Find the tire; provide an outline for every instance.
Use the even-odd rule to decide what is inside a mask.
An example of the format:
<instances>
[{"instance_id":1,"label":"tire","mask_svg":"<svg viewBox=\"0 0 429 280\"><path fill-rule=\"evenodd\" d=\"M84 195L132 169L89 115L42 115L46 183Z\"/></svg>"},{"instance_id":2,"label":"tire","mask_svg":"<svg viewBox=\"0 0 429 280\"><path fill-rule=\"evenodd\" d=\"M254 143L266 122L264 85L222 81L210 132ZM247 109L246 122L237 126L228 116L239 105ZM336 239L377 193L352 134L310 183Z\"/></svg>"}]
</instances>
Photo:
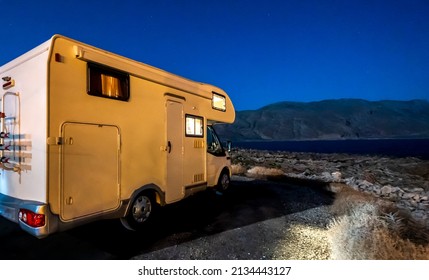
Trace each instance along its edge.
<instances>
[{"instance_id":1,"label":"tire","mask_svg":"<svg viewBox=\"0 0 429 280\"><path fill-rule=\"evenodd\" d=\"M218 180L217 189L216 187L217 191L224 193L222 192L224 192L229 188L230 184L230 178L229 173L227 170L223 170Z\"/></svg>"},{"instance_id":2,"label":"tire","mask_svg":"<svg viewBox=\"0 0 429 280\"><path fill-rule=\"evenodd\" d=\"M144 229L151 224L158 209L158 205L155 200L155 194L150 192L142 192L137 195L134 199L131 205L126 217L120 219L123 225L123 226L130 230L139 231Z\"/></svg>"}]
</instances>

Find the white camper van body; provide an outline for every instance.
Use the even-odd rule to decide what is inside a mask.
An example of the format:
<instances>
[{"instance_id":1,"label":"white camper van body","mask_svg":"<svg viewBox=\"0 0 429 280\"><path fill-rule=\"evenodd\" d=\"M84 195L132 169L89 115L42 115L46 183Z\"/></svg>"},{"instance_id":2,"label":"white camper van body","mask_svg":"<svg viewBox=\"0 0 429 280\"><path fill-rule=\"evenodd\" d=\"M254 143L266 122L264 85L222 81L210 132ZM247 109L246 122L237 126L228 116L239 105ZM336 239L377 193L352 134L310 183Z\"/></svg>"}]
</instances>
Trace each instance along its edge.
<instances>
[{"instance_id":1,"label":"white camper van body","mask_svg":"<svg viewBox=\"0 0 429 280\"><path fill-rule=\"evenodd\" d=\"M234 107L228 95L220 88L192 81L167 72L56 34L51 39L16 59L0 67L1 88L0 129L0 215L19 224L24 230L40 238L54 232L68 229L87 222L103 218L121 218L128 227L127 217L133 217L133 211L146 211L144 206L156 203L162 205L179 201L193 193L228 182L231 172L229 155L221 146L211 125L215 123L232 123L235 118ZM151 201L142 201L140 197L143 192Z\"/></svg>"}]
</instances>

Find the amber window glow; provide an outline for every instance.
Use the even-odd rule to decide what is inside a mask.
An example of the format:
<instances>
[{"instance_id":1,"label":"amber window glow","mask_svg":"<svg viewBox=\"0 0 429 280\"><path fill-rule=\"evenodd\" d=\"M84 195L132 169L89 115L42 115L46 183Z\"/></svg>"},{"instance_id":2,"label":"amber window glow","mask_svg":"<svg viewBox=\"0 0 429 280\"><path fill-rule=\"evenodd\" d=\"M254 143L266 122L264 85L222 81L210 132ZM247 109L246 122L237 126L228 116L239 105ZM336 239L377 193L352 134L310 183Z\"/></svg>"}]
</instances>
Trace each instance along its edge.
<instances>
[{"instance_id":1,"label":"amber window glow","mask_svg":"<svg viewBox=\"0 0 429 280\"><path fill-rule=\"evenodd\" d=\"M93 64L88 64L88 94L92 95L120 100L125 101L129 99L129 75L125 73L112 69Z\"/></svg>"}]
</instances>

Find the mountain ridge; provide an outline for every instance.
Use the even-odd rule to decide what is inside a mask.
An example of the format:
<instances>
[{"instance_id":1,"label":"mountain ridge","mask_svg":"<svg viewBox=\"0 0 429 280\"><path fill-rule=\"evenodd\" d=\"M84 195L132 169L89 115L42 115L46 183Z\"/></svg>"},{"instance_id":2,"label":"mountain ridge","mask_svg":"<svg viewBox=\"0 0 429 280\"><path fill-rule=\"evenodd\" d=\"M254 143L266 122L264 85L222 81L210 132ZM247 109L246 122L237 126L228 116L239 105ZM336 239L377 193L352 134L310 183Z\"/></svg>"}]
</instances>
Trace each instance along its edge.
<instances>
[{"instance_id":1,"label":"mountain ridge","mask_svg":"<svg viewBox=\"0 0 429 280\"><path fill-rule=\"evenodd\" d=\"M375 101L370 101L362 99L333 99L309 102L299 102L283 101L267 105L255 110L237 111L235 123L215 126L221 138L235 141L284 140L331 140L352 139L429 138L429 104L427 100L418 99L406 101L387 100Z\"/></svg>"}]
</instances>

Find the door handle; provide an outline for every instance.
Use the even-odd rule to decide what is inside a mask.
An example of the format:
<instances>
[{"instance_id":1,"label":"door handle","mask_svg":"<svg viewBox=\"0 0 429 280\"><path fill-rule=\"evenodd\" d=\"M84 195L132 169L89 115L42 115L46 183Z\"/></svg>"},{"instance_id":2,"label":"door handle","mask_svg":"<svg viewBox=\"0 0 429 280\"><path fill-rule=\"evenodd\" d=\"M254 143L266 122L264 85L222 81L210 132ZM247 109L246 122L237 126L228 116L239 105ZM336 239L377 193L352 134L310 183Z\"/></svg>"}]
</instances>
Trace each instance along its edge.
<instances>
[{"instance_id":1,"label":"door handle","mask_svg":"<svg viewBox=\"0 0 429 280\"><path fill-rule=\"evenodd\" d=\"M171 153L172 146L170 141L168 141L167 145L167 149L168 153Z\"/></svg>"}]
</instances>

